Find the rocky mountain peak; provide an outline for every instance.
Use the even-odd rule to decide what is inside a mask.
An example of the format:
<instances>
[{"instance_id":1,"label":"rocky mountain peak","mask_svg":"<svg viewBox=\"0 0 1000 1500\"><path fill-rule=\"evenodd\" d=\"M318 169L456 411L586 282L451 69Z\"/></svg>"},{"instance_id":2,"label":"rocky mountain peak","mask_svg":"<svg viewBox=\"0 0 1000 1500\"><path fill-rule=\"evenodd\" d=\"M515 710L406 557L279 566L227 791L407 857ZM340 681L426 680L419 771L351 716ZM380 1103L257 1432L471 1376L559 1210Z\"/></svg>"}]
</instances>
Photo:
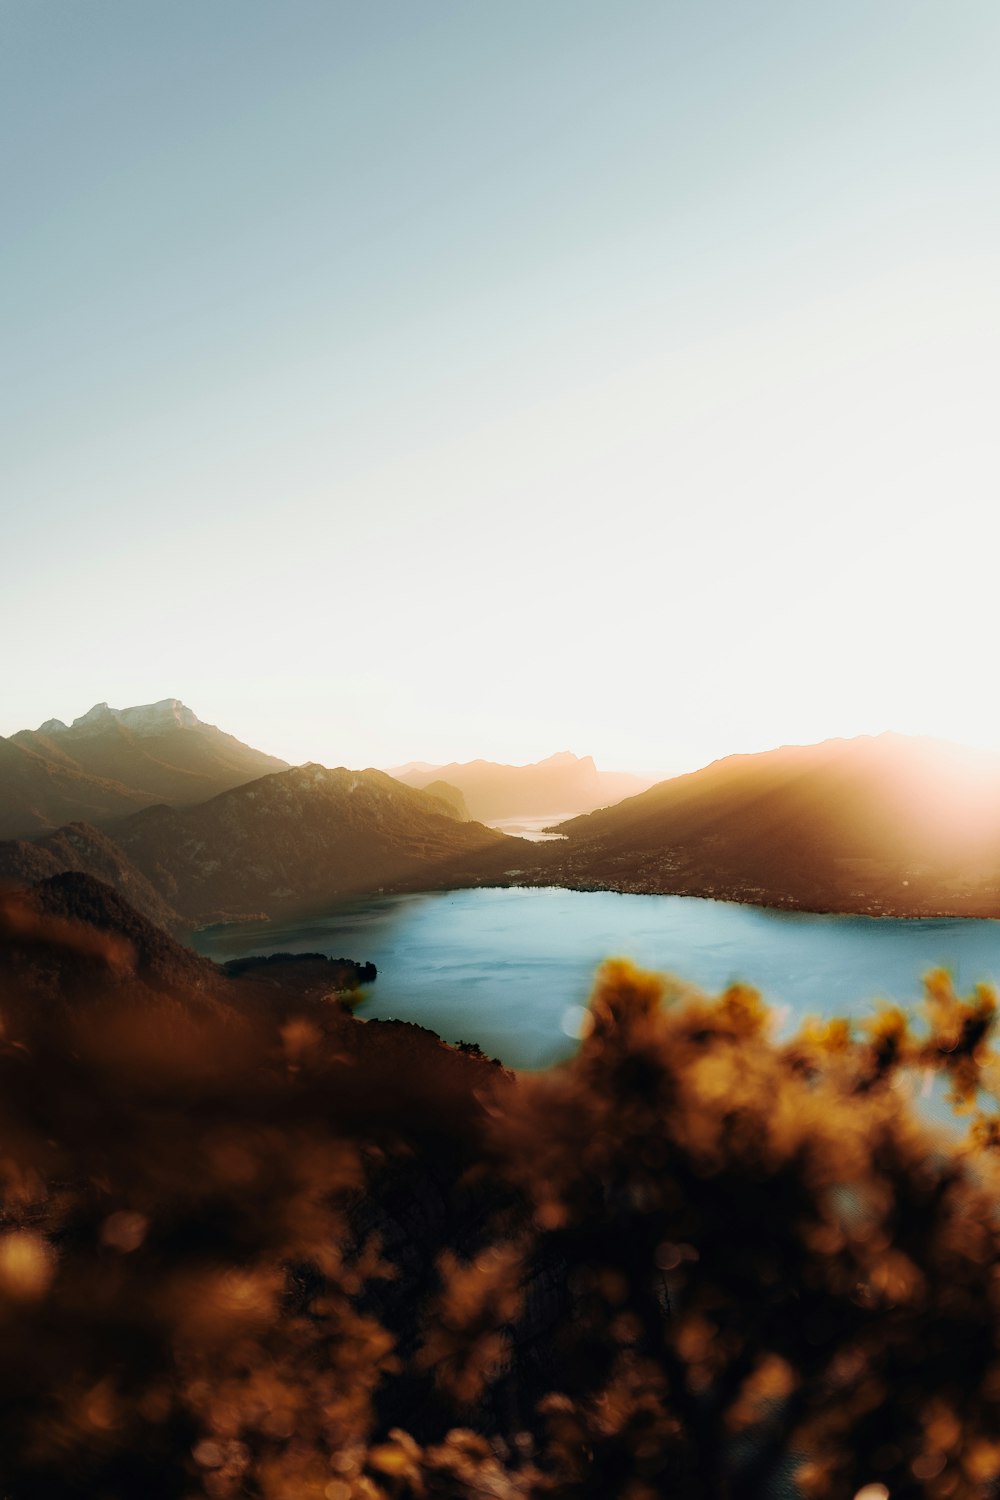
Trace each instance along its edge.
<instances>
[{"instance_id":1,"label":"rocky mountain peak","mask_svg":"<svg viewBox=\"0 0 1000 1500\"><path fill-rule=\"evenodd\" d=\"M126 726L141 733L145 730L155 732L174 726L186 728L198 727L202 722L193 711L176 698L168 698L149 705L131 707L120 711L118 717Z\"/></svg>"},{"instance_id":2,"label":"rocky mountain peak","mask_svg":"<svg viewBox=\"0 0 1000 1500\"><path fill-rule=\"evenodd\" d=\"M101 730L117 722L137 733L159 733L172 727L193 728L202 723L195 714L178 699L168 698L152 704L134 706L119 710L110 707L107 702L96 703L88 712L72 721L72 729ZM67 730L60 720L48 720L39 732L51 733Z\"/></svg>"},{"instance_id":3,"label":"rocky mountain peak","mask_svg":"<svg viewBox=\"0 0 1000 1500\"><path fill-rule=\"evenodd\" d=\"M101 702L96 704L84 714L74 719L70 727L74 729L83 728L102 727L117 717L117 711L111 709L107 702Z\"/></svg>"},{"instance_id":4,"label":"rocky mountain peak","mask_svg":"<svg viewBox=\"0 0 1000 1500\"><path fill-rule=\"evenodd\" d=\"M93 824L132 813L145 806L165 803L171 806L190 806L252 781L288 769L285 761L250 747L215 726L202 721L178 698L117 709L102 700L68 726L59 719L49 719L36 730L23 730L0 744L0 837L19 837L82 820Z\"/></svg>"}]
</instances>

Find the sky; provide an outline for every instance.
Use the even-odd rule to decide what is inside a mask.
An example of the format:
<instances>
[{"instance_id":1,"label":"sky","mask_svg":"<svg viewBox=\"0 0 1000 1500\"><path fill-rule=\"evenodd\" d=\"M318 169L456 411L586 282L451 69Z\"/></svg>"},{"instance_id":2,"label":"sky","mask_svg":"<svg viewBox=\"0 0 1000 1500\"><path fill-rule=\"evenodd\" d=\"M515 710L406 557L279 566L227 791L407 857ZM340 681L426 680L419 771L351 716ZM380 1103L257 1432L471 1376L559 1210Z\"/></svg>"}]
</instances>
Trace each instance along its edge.
<instances>
[{"instance_id":1,"label":"sky","mask_svg":"<svg viewBox=\"0 0 1000 1500\"><path fill-rule=\"evenodd\" d=\"M3 653L0 735L88 710L180 697L206 720L284 758L357 766L474 759L525 762L568 748L610 769L681 772L728 753L892 729L1000 748L996 677L997 392L1000 373L1000 8L992 1L655 0L142 0L1 0L0 22L0 637Z\"/></svg>"}]
</instances>

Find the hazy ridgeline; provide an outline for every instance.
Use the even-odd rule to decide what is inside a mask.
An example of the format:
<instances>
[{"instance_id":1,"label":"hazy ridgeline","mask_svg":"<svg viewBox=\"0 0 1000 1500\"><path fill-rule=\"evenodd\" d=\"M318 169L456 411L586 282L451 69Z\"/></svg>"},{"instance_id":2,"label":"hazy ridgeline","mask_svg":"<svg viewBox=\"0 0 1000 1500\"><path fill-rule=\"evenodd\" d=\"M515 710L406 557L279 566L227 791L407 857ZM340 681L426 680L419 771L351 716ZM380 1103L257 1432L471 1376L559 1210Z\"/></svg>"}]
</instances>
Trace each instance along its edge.
<instances>
[{"instance_id":1,"label":"hazy ridgeline","mask_svg":"<svg viewBox=\"0 0 1000 1500\"><path fill-rule=\"evenodd\" d=\"M417 1027L359 1021L331 1002L221 979L192 954L188 979L141 976L126 940L7 896L0 917L5 946L0 1134L4 1224L0 1248L0 1486L6 1497L258 1496L279 1500L531 1495L739 1500L791 1491L817 1497L981 1497L1000 1470L1000 1238L992 1090L1000 1085L992 993L957 999L942 976L933 977L919 1024L890 1009L855 1031L842 1021L806 1026L790 1043L771 1040L767 1010L752 991L734 988L715 1000L614 962L598 975L588 1034L570 1064L516 1079L469 1048L448 1049ZM909 1101L925 1069L943 1071L973 1127L966 1137L934 1138Z\"/></svg>"}]
</instances>

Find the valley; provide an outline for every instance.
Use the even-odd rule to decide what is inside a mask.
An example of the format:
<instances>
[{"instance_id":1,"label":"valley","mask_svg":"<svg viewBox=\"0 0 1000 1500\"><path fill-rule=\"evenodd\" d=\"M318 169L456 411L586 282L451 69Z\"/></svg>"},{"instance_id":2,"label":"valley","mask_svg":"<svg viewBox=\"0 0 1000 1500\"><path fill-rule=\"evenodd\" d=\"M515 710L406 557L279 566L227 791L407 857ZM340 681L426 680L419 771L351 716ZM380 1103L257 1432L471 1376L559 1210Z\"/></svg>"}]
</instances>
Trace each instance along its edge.
<instances>
[{"instance_id":1,"label":"valley","mask_svg":"<svg viewBox=\"0 0 1000 1500\"><path fill-rule=\"evenodd\" d=\"M887 917L1000 916L1000 757L940 742L887 735L729 757L690 774L667 779L610 805L566 819L573 797L621 786L621 780L601 781L590 759L561 754L534 766L506 767L480 762L407 771L423 790L380 771L306 764L247 775L274 760L201 721L177 699L119 712L100 706L70 728L51 725L0 743L0 807L21 836L0 841L0 880L30 881L74 869L107 881L158 925L176 933L219 922L269 920L320 913L345 897L481 887L525 886L708 898L777 909ZM24 767L38 762L46 775L47 801L25 780ZM225 787L204 800L186 800L205 779ZM129 781L107 782L96 774L114 770ZM40 829L60 812L67 822ZM502 827L475 820L475 809Z\"/></svg>"}]
</instances>

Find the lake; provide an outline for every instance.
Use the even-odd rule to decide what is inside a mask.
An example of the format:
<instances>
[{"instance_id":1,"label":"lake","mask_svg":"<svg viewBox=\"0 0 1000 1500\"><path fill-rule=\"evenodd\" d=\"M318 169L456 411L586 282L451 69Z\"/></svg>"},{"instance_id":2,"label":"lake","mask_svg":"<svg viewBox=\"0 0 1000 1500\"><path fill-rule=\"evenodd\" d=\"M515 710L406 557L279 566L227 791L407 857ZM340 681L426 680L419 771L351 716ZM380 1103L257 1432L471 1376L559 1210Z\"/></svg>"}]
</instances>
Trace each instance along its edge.
<instances>
[{"instance_id":1,"label":"lake","mask_svg":"<svg viewBox=\"0 0 1000 1500\"><path fill-rule=\"evenodd\" d=\"M607 956L628 956L644 967L673 973L714 993L736 979L753 983L777 1009L785 1032L804 1014L866 1013L879 997L910 1003L921 996L920 976L932 967L948 967L962 992L981 979L1000 980L1000 922L964 919L896 920L786 912L697 898L518 888L473 890L367 899L338 905L324 918L293 924L249 924L208 929L195 937L198 951L221 962L254 953L318 951L377 964L378 978L358 1014L419 1022L451 1041L474 1041L512 1067L541 1067L570 1054L596 966Z\"/></svg>"}]
</instances>

